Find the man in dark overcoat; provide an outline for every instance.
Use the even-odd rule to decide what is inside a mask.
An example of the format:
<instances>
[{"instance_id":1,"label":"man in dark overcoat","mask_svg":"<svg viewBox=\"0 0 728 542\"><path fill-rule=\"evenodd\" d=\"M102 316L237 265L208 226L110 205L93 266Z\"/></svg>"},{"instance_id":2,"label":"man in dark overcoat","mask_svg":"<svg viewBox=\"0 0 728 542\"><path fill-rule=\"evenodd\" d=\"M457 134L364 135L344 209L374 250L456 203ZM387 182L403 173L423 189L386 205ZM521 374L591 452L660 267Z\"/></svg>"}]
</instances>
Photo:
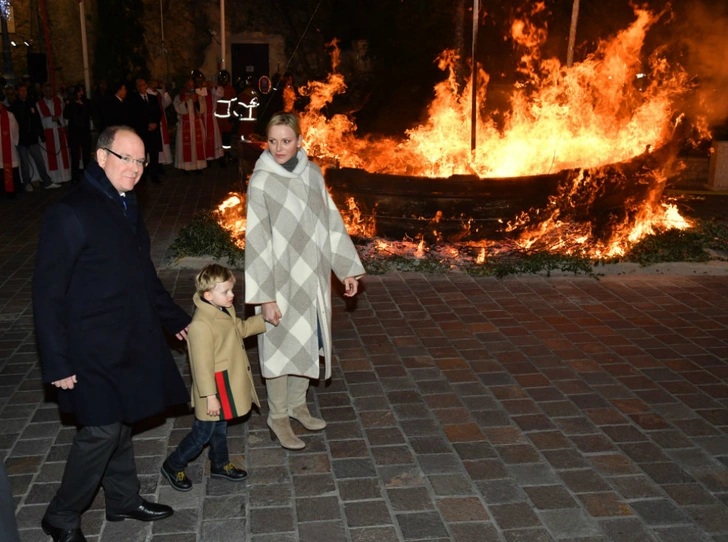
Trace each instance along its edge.
<instances>
[{"instance_id":1,"label":"man in dark overcoat","mask_svg":"<svg viewBox=\"0 0 728 542\"><path fill-rule=\"evenodd\" d=\"M118 81L110 86L111 92L104 97L101 101L100 108L100 121L99 132L103 132L108 126L130 125L130 120L129 109L127 99L128 90L125 82Z\"/></svg>"},{"instance_id":2,"label":"man in dark overcoat","mask_svg":"<svg viewBox=\"0 0 728 542\"><path fill-rule=\"evenodd\" d=\"M160 184L159 173L159 156L162 146L160 127L162 112L156 96L150 96L147 92L147 81L141 78L136 80L136 90L128 94L127 99L131 125L144 142L145 147L149 162L143 177L149 177L153 183Z\"/></svg>"},{"instance_id":3,"label":"man in dark overcoat","mask_svg":"<svg viewBox=\"0 0 728 542\"><path fill-rule=\"evenodd\" d=\"M144 143L129 127L109 127L99 136L95 159L85 171L81 185L47 209L42 221L33 280L33 308L44 382L57 387L60 410L73 414L80 428L71 447L60 487L43 517L42 528L57 542L77 542L85 540L80 528L80 514L89 506L100 483L104 487L107 521L130 519L152 521L173 515L170 507L141 499L131 439L131 424L162 412L171 405L187 403L190 397L170 352L162 328L184 340L190 316L173 301L159 279L150 256L150 240L133 191L141 176L145 161Z\"/></svg>"}]
</instances>

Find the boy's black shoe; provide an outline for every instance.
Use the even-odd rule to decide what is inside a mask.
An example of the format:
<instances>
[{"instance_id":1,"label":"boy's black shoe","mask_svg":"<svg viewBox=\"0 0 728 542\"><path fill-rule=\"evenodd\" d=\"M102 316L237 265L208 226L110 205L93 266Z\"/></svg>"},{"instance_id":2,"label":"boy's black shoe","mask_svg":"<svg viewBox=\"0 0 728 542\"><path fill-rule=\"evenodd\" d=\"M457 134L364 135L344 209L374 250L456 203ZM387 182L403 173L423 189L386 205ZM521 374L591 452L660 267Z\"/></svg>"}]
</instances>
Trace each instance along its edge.
<instances>
[{"instance_id":1,"label":"boy's black shoe","mask_svg":"<svg viewBox=\"0 0 728 542\"><path fill-rule=\"evenodd\" d=\"M186 492L192 490L192 483L186 476L185 471L174 471L168 464L166 460L161 467L161 472L163 475L169 482L173 488L179 491Z\"/></svg>"},{"instance_id":2,"label":"boy's black shoe","mask_svg":"<svg viewBox=\"0 0 728 542\"><path fill-rule=\"evenodd\" d=\"M215 468L211 466L211 477L222 478L235 482L240 482L246 480L249 474L243 469L236 467L233 463L229 463L221 468Z\"/></svg>"}]
</instances>

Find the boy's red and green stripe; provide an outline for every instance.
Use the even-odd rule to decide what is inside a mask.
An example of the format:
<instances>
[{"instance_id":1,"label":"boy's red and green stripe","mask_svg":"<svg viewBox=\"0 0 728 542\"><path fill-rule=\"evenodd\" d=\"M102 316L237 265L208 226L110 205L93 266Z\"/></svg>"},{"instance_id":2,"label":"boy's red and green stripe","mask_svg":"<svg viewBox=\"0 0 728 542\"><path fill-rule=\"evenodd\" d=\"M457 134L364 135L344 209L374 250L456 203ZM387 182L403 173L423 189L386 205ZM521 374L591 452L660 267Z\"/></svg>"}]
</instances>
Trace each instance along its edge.
<instances>
[{"instance_id":1,"label":"boy's red and green stripe","mask_svg":"<svg viewBox=\"0 0 728 542\"><path fill-rule=\"evenodd\" d=\"M223 371L215 373L215 377L218 391L217 395L221 405L219 420L228 420L238 417L236 406L229 379L228 371Z\"/></svg>"}]
</instances>

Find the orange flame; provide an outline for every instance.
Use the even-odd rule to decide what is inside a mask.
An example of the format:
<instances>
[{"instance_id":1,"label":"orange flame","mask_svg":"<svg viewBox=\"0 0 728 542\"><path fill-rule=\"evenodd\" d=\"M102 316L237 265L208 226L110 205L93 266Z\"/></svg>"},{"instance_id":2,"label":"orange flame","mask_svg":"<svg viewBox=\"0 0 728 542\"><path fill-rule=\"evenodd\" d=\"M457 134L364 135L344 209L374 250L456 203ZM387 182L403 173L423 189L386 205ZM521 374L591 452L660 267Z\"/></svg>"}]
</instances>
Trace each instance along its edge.
<instances>
[{"instance_id":1,"label":"orange flame","mask_svg":"<svg viewBox=\"0 0 728 542\"><path fill-rule=\"evenodd\" d=\"M245 206L246 196L243 194L232 192L224 201L219 204L216 212L218 219L218 223L231 234L231 238L238 247L245 248L245 233L246 229Z\"/></svg>"}]
</instances>

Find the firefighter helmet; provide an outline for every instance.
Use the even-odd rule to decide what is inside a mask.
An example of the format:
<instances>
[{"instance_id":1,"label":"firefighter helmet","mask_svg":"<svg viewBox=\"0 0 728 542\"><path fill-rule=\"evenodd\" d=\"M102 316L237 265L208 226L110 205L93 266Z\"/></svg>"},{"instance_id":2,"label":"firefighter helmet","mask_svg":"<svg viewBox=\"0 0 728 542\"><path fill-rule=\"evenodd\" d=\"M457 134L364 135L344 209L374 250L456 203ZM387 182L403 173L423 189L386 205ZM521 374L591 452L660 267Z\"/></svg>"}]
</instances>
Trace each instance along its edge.
<instances>
[{"instance_id":1,"label":"firefighter helmet","mask_svg":"<svg viewBox=\"0 0 728 542\"><path fill-rule=\"evenodd\" d=\"M218 84L225 85L226 85L231 82L231 77L230 73L226 70L222 70L218 72L217 78Z\"/></svg>"}]
</instances>

